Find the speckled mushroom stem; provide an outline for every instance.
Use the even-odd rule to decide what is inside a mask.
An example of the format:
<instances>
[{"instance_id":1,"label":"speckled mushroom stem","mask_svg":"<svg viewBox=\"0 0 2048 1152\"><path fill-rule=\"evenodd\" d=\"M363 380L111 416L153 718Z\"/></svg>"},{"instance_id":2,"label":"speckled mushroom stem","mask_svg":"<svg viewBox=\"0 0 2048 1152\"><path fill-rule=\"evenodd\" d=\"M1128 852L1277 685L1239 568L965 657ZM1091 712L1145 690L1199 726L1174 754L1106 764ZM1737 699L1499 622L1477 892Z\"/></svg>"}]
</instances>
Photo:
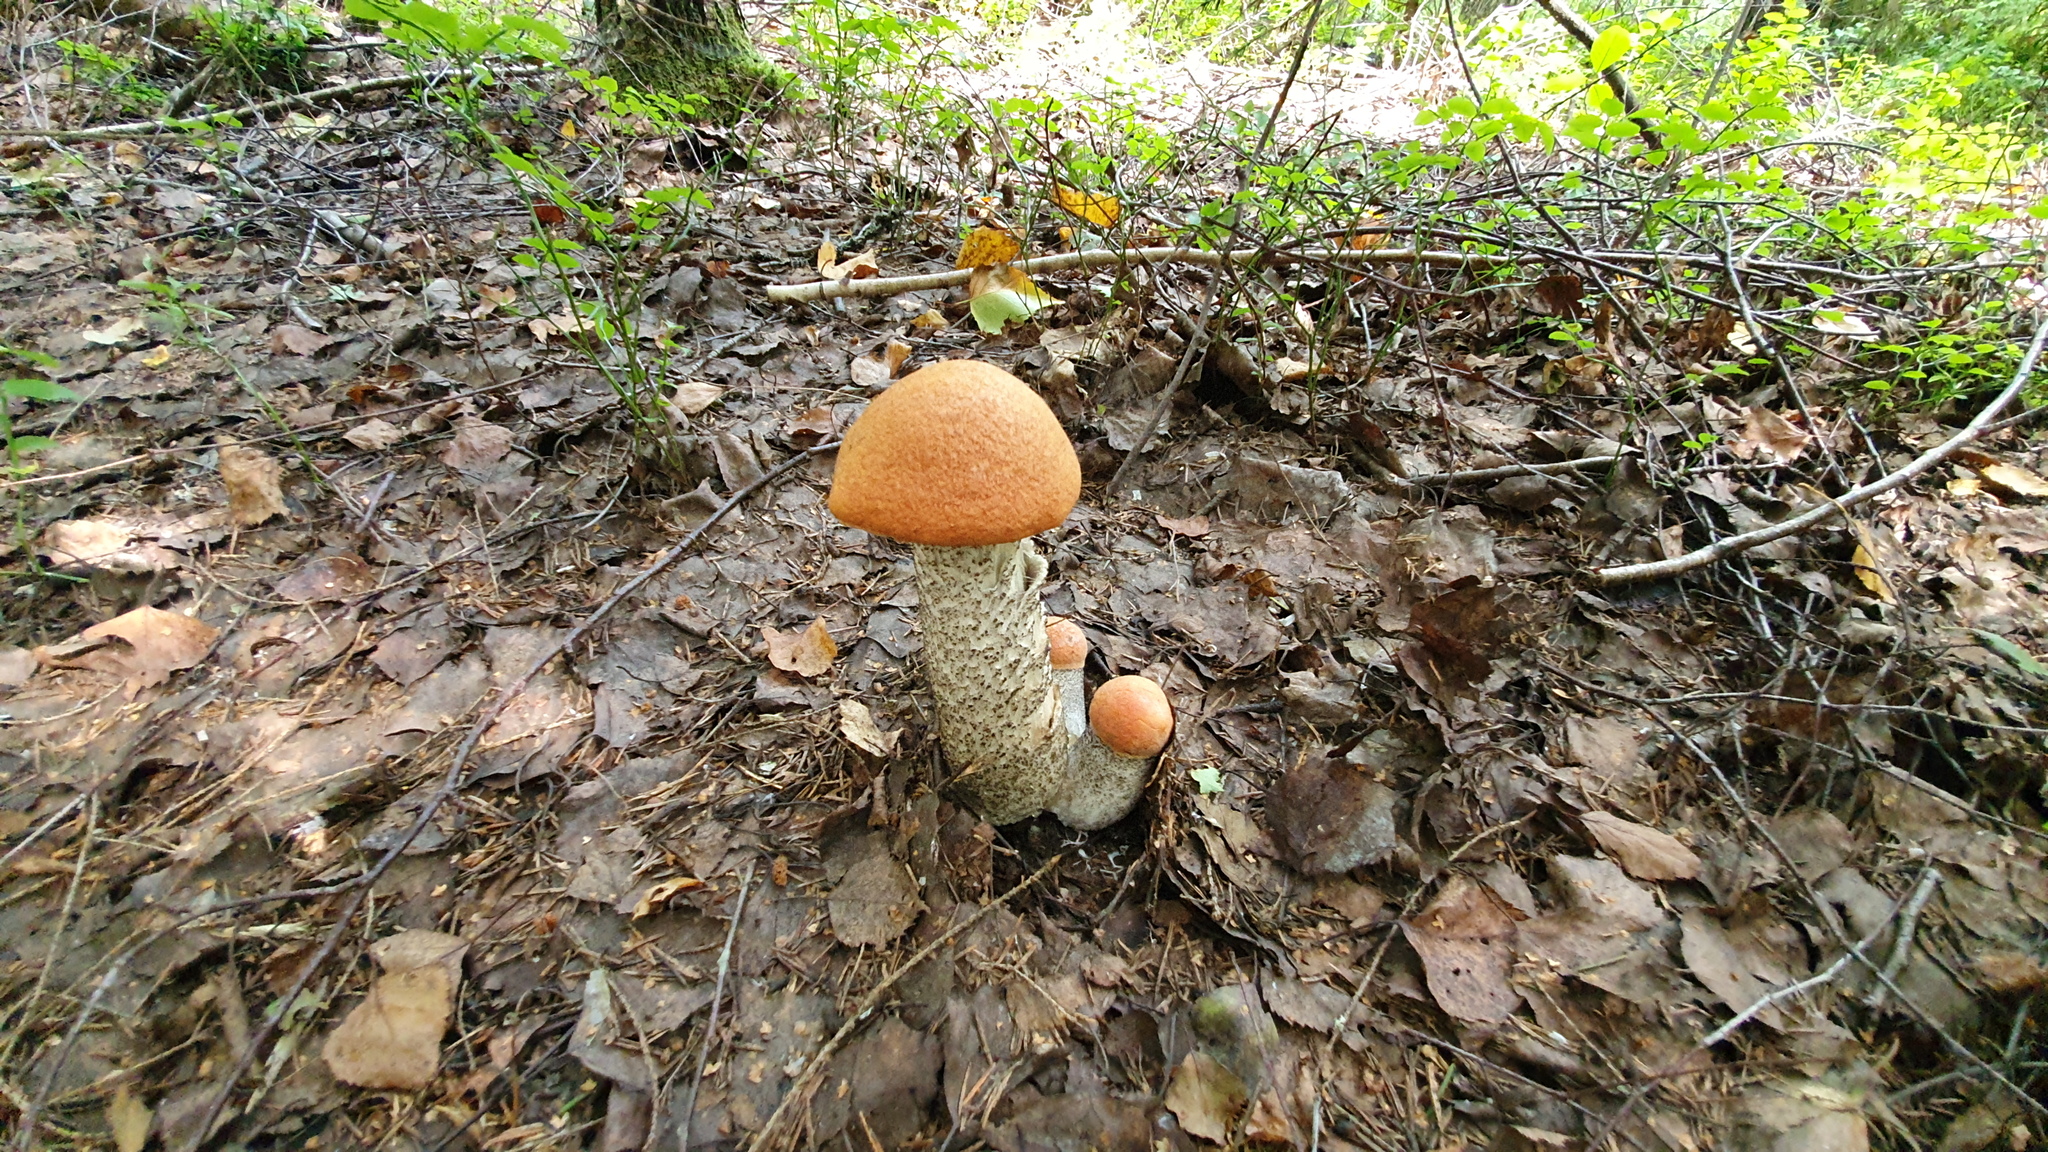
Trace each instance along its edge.
<instances>
[{"instance_id":1,"label":"speckled mushroom stem","mask_svg":"<svg viewBox=\"0 0 2048 1152\"><path fill-rule=\"evenodd\" d=\"M1125 757L1112 752L1091 731L1083 733L1073 746L1065 783L1048 806L1063 823L1078 830L1093 830L1109 826L1130 812L1136 805L1152 772L1153 758Z\"/></svg>"},{"instance_id":2,"label":"speckled mushroom stem","mask_svg":"<svg viewBox=\"0 0 2048 1152\"><path fill-rule=\"evenodd\" d=\"M1066 779L1075 738L1069 733L1060 689L1052 677L1039 590L1048 569L1028 541L969 547L915 546L924 667L935 698L942 747L953 770L950 791L990 823L1000 825L1027 818L1049 807Z\"/></svg>"}]
</instances>

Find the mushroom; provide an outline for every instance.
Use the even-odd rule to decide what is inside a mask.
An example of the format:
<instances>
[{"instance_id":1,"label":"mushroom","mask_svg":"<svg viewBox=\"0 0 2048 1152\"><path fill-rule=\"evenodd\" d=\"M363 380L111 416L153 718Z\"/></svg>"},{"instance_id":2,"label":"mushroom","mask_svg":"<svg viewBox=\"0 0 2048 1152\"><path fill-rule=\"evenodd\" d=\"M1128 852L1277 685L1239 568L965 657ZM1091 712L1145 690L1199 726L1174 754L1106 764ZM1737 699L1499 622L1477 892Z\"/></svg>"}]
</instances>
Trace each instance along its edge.
<instances>
[{"instance_id":1,"label":"mushroom","mask_svg":"<svg viewBox=\"0 0 2048 1152\"><path fill-rule=\"evenodd\" d=\"M1124 677L1104 685L1084 724L1086 638L1072 621L1045 619L1039 593L1048 570L1029 537L1062 523L1079 497L1080 469L1073 447L1045 402L1009 373L982 363L953 359L908 374L872 401L843 437L828 503L843 523L913 545L925 669L935 700L941 745L954 771L949 791L993 824L1009 824L1050 808L1075 829L1103 828L1131 811L1149 774L1149 762L1171 734L1172 716L1161 688L1138 677Z\"/></svg>"},{"instance_id":2,"label":"mushroom","mask_svg":"<svg viewBox=\"0 0 2048 1152\"><path fill-rule=\"evenodd\" d=\"M1044 809L1062 785L1074 744L1052 674L1039 589L1048 569L1028 538L1062 523L1079 497L1080 465L1069 440L1045 402L1014 376L987 364L955 359L928 366L901 379L872 401L844 436L827 502L843 523L914 545L925 670L935 698L942 747L955 770L951 791L993 824L1014 823Z\"/></svg>"},{"instance_id":3,"label":"mushroom","mask_svg":"<svg viewBox=\"0 0 2048 1152\"><path fill-rule=\"evenodd\" d=\"M1077 742L1064 786L1050 807L1063 822L1076 829L1091 830L1107 826L1126 815L1135 805L1149 777L1152 760L1170 740L1175 719L1164 689L1145 677L1128 675L1111 679L1098 688L1089 707L1090 736Z\"/></svg>"},{"instance_id":4,"label":"mushroom","mask_svg":"<svg viewBox=\"0 0 2048 1152\"><path fill-rule=\"evenodd\" d=\"M1050 662L1053 676L1061 696L1062 712L1069 737L1079 741L1087 729L1087 713L1084 668L1089 648L1085 633L1071 620L1048 617L1046 627Z\"/></svg>"}]
</instances>

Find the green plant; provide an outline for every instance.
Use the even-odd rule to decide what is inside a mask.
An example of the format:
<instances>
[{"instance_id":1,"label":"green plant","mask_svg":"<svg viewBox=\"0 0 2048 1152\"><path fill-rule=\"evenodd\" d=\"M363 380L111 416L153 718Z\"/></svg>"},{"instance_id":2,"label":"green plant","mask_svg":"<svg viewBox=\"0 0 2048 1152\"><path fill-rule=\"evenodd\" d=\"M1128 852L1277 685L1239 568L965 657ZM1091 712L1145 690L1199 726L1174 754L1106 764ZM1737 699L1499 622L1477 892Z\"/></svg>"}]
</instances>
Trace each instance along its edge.
<instances>
[{"instance_id":1,"label":"green plant","mask_svg":"<svg viewBox=\"0 0 2048 1152\"><path fill-rule=\"evenodd\" d=\"M864 103L879 104L878 138L907 137L919 144L948 141L966 125L965 113L935 78L937 72L981 67L960 45L961 24L939 13L903 14L867 0L811 0L793 11L788 32L782 39L815 77L824 98L833 147L838 151Z\"/></svg>"},{"instance_id":2,"label":"green plant","mask_svg":"<svg viewBox=\"0 0 2048 1152\"><path fill-rule=\"evenodd\" d=\"M578 330L564 335L582 340L627 413L636 442L673 468L676 464L671 431L678 423L662 390L670 360L682 351L668 329L644 330L641 304L654 271L685 237L694 210L710 210L712 203L699 189L677 186L653 188L609 206L587 199L555 165L499 147L493 155L520 182L531 198L534 232L513 262L550 278L574 312Z\"/></svg>"},{"instance_id":3,"label":"green plant","mask_svg":"<svg viewBox=\"0 0 2048 1152\"><path fill-rule=\"evenodd\" d=\"M168 96L165 89L142 78L140 61L114 55L97 46L80 41L61 39L56 43L66 62L66 71L71 81L96 88L106 95L121 114L139 114L160 110Z\"/></svg>"},{"instance_id":4,"label":"green plant","mask_svg":"<svg viewBox=\"0 0 2048 1152\"><path fill-rule=\"evenodd\" d=\"M1930 407L1999 391L2012 378L2025 351L2027 341L2009 334L1998 320L2003 308L1992 308L1981 314L1968 315L1955 324L1934 318L1920 322L1921 333L1913 341L1873 344L1869 351L1894 358L1886 377L1866 382L1865 389L1882 394L1892 401ZM2035 405L2048 400L2048 382L2030 385L2026 399Z\"/></svg>"},{"instance_id":5,"label":"green plant","mask_svg":"<svg viewBox=\"0 0 2048 1152\"><path fill-rule=\"evenodd\" d=\"M192 331L204 332L214 320L226 318L227 313L205 302L190 298L190 291L202 287L200 283L183 281L166 275L158 279L120 280L119 286L153 297L150 304L160 321L160 325L169 335L180 336Z\"/></svg>"},{"instance_id":6,"label":"green plant","mask_svg":"<svg viewBox=\"0 0 2048 1152\"><path fill-rule=\"evenodd\" d=\"M194 10L202 29L198 44L202 55L214 63L234 89L301 91L311 81L309 41L325 31L315 10L284 0L218 0Z\"/></svg>"},{"instance_id":7,"label":"green plant","mask_svg":"<svg viewBox=\"0 0 2048 1152\"><path fill-rule=\"evenodd\" d=\"M55 442L45 436L17 435L14 430L14 409L16 401L54 403L78 401L79 397L71 390L50 380L22 375L0 381L0 438L4 438L6 461L4 469L9 477L18 478L32 474L37 469L26 457L53 447ZM49 372L58 368L58 362L45 353L0 344L0 361L12 361L17 372L24 366Z\"/></svg>"},{"instance_id":8,"label":"green plant","mask_svg":"<svg viewBox=\"0 0 2048 1152\"><path fill-rule=\"evenodd\" d=\"M440 7L422 0L344 0L348 16L378 24L403 55L415 60L433 56L447 57L466 67L474 67L491 55L528 56L551 60L558 58L570 47L568 38L558 27L538 17L516 13L494 14L486 10L467 11L457 7Z\"/></svg>"}]
</instances>

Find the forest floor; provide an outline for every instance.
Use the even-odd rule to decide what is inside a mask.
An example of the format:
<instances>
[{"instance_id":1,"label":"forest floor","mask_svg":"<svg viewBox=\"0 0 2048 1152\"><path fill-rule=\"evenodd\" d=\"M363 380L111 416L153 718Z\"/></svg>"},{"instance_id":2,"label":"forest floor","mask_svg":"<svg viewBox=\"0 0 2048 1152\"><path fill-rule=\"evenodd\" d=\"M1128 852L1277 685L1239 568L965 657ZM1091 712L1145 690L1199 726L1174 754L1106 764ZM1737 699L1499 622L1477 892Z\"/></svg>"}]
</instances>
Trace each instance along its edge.
<instances>
[{"instance_id":1,"label":"forest floor","mask_svg":"<svg viewBox=\"0 0 2048 1152\"><path fill-rule=\"evenodd\" d=\"M4 343L48 355L77 401L15 408L15 431L57 441L1 492L19 509L0 655L0 1112L19 1147L463 1148L1060 1150L1259 1144L1321 1149L2021 1149L2040 1133L2048 893L2039 791L2048 721L2048 462L2029 422L2005 425L1932 475L1807 532L1664 582L1604 587L1589 575L1783 518L1940 443L1973 411L1858 408L1823 366L1799 381L1729 375L1726 391L1645 404L1636 385L1742 357L1724 324L1607 336L1608 368L1549 335L1564 304L1531 287L1449 292L1450 272L1389 270L1316 367L1284 337L1211 351L1117 493L1104 493L1175 373L1202 270L1042 277L1061 303L996 338L977 332L959 290L778 306L763 287L814 280L820 241L870 230L867 169L813 159L801 114L766 121L746 170L708 175L717 135L641 141L617 169L584 165L588 94L573 85L488 95L484 119L555 159L596 198L695 180L715 202L649 282L640 331L672 330L666 456L637 444L560 288L512 259L535 228L527 196L428 104L393 89L247 119L229 151L170 135L8 140L0 232ZM1040 388L1078 444L1090 486L1065 526L1045 535L1048 610L1083 624L1092 677L1143 672L1169 687L1179 728L1137 813L1103 833L1073 834L1048 817L997 830L943 798L907 549L839 525L825 508L831 442L892 375L957 355L1000 363ZM951 270L960 231L948 205L871 232L885 274ZM3 98L7 123L66 125L61 86L26 75Z\"/></svg>"}]
</instances>

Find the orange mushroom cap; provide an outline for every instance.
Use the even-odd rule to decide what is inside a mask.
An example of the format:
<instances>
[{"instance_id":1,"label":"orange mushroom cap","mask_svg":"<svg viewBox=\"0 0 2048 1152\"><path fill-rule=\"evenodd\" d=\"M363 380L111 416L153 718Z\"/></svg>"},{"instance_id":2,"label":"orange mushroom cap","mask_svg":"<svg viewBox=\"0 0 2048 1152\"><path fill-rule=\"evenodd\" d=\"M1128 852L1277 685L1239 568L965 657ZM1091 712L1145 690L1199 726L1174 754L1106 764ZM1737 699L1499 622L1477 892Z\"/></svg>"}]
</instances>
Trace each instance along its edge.
<instances>
[{"instance_id":1,"label":"orange mushroom cap","mask_svg":"<svg viewBox=\"0 0 2048 1152\"><path fill-rule=\"evenodd\" d=\"M1049 618L1046 624L1051 666L1058 670L1072 670L1084 667L1089 648L1088 642L1082 629L1071 620L1060 618Z\"/></svg>"},{"instance_id":2,"label":"orange mushroom cap","mask_svg":"<svg viewBox=\"0 0 2048 1152\"><path fill-rule=\"evenodd\" d=\"M1142 676L1115 677L1099 687L1090 705L1089 720L1094 733L1108 749L1121 756L1148 759L1164 748L1172 733L1174 718L1167 696L1160 686Z\"/></svg>"},{"instance_id":3,"label":"orange mushroom cap","mask_svg":"<svg viewBox=\"0 0 2048 1152\"><path fill-rule=\"evenodd\" d=\"M1081 479L1078 458L1058 420L1040 397L1014 376L991 365L964 359L931 364L901 379L874 400L848 430L838 454L828 506L843 523L901 541L932 546L981 546L1018 541L1062 523L1078 499Z\"/></svg>"}]
</instances>

